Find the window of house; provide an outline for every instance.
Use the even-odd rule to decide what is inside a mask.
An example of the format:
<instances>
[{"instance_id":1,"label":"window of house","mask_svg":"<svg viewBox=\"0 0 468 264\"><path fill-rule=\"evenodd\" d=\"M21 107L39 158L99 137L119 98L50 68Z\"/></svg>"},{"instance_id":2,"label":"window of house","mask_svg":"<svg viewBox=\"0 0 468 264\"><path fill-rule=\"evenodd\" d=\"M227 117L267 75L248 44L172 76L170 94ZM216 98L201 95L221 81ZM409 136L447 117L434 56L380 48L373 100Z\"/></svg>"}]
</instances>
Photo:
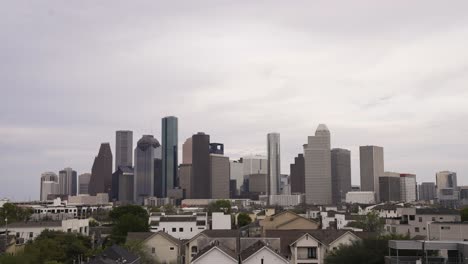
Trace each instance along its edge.
<instances>
[{"instance_id":1,"label":"window of house","mask_svg":"<svg viewBox=\"0 0 468 264\"><path fill-rule=\"evenodd\" d=\"M152 254L155 254L155 249L156 248L152 247Z\"/></svg>"},{"instance_id":2,"label":"window of house","mask_svg":"<svg viewBox=\"0 0 468 264\"><path fill-rule=\"evenodd\" d=\"M436 221L436 218L434 217L432 217L432 221Z\"/></svg>"},{"instance_id":3,"label":"window of house","mask_svg":"<svg viewBox=\"0 0 468 264\"><path fill-rule=\"evenodd\" d=\"M307 247L308 253L307 255L309 259L317 259L317 248L315 247L309 247L308 249Z\"/></svg>"},{"instance_id":4,"label":"window of house","mask_svg":"<svg viewBox=\"0 0 468 264\"><path fill-rule=\"evenodd\" d=\"M415 227L415 232L420 232L420 228L419 227Z\"/></svg>"},{"instance_id":5,"label":"window of house","mask_svg":"<svg viewBox=\"0 0 468 264\"><path fill-rule=\"evenodd\" d=\"M415 219L415 215L409 215L409 219L410 221L414 221Z\"/></svg>"},{"instance_id":6,"label":"window of house","mask_svg":"<svg viewBox=\"0 0 468 264\"><path fill-rule=\"evenodd\" d=\"M67 231L69 233L71 233L72 229L70 228L68 228Z\"/></svg>"},{"instance_id":7,"label":"window of house","mask_svg":"<svg viewBox=\"0 0 468 264\"><path fill-rule=\"evenodd\" d=\"M197 246L192 246L191 249L191 255L192 257L196 255L198 251Z\"/></svg>"},{"instance_id":8,"label":"window of house","mask_svg":"<svg viewBox=\"0 0 468 264\"><path fill-rule=\"evenodd\" d=\"M261 261L261 264L264 264L264 259L262 257Z\"/></svg>"},{"instance_id":9,"label":"window of house","mask_svg":"<svg viewBox=\"0 0 468 264\"><path fill-rule=\"evenodd\" d=\"M177 230L177 228L172 228L172 232L176 232Z\"/></svg>"},{"instance_id":10,"label":"window of house","mask_svg":"<svg viewBox=\"0 0 468 264\"><path fill-rule=\"evenodd\" d=\"M438 218L442 220L443 220L443 217Z\"/></svg>"},{"instance_id":11,"label":"window of house","mask_svg":"<svg viewBox=\"0 0 468 264\"><path fill-rule=\"evenodd\" d=\"M174 250L174 247L170 247L170 250Z\"/></svg>"},{"instance_id":12,"label":"window of house","mask_svg":"<svg viewBox=\"0 0 468 264\"><path fill-rule=\"evenodd\" d=\"M18 231L16 234L17 239L18 238L20 237L20 233Z\"/></svg>"},{"instance_id":13,"label":"window of house","mask_svg":"<svg viewBox=\"0 0 468 264\"><path fill-rule=\"evenodd\" d=\"M190 228L190 232L194 231L193 230L193 228Z\"/></svg>"},{"instance_id":14,"label":"window of house","mask_svg":"<svg viewBox=\"0 0 468 264\"><path fill-rule=\"evenodd\" d=\"M451 229L450 226L442 226L441 229L444 230L450 230Z\"/></svg>"},{"instance_id":15,"label":"window of house","mask_svg":"<svg viewBox=\"0 0 468 264\"><path fill-rule=\"evenodd\" d=\"M422 217L420 217L418 218L419 222L422 222Z\"/></svg>"},{"instance_id":16,"label":"window of house","mask_svg":"<svg viewBox=\"0 0 468 264\"><path fill-rule=\"evenodd\" d=\"M165 228L163 228L163 232L165 232Z\"/></svg>"},{"instance_id":17,"label":"window of house","mask_svg":"<svg viewBox=\"0 0 468 264\"><path fill-rule=\"evenodd\" d=\"M185 230L183 228L179 228L179 232L183 232Z\"/></svg>"},{"instance_id":18,"label":"window of house","mask_svg":"<svg viewBox=\"0 0 468 264\"><path fill-rule=\"evenodd\" d=\"M29 238L33 238L33 232L30 232L29 234Z\"/></svg>"}]
</instances>

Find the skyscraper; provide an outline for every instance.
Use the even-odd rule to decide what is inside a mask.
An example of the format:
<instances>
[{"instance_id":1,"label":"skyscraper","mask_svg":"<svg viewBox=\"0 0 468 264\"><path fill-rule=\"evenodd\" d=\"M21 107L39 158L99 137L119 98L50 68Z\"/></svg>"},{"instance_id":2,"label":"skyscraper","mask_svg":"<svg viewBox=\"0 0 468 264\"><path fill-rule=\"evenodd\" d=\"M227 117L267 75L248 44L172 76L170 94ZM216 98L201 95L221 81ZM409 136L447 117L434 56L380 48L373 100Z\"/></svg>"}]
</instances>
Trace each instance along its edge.
<instances>
[{"instance_id":1,"label":"skyscraper","mask_svg":"<svg viewBox=\"0 0 468 264\"><path fill-rule=\"evenodd\" d=\"M60 171L59 172L59 194L64 195L68 195L75 196L77 193L77 172L75 171L71 168L66 168Z\"/></svg>"},{"instance_id":2,"label":"skyscraper","mask_svg":"<svg viewBox=\"0 0 468 264\"><path fill-rule=\"evenodd\" d=\"M280 148L280 133L269 133L267 136L268 163L268 176L267 180L268 190L268 195L276 195L280 193L280 177L281 171Z\"/></svg>"},{"instance_id":3,"label":"skyscraper","mask_svg":"<svg viewBox=\"0 0 468 264\"><path fill-rule=\"evenodd\" d=\"M239 161L235 160L237 161L230 161L230 172L229 172L231 180L235 180L236 185L233 194L235 196L240 194L244 179L244 163L243 165L242 161Z\"/></svg>"},{"instance_id":4,"label":"skyscraper","mask_svg":"<svg viewBox=\"0 0 468 264\"><path fill-rule=\"evenodd\" d=\"M224 155L224 144L220 143L210 143L209 146L210 150L210 154L215 154Z\"/></svg>"},{"instance_id":5,"label":"skyscraper","mask_svg":"<svg viewBox=\"0 0 468 264\"><path fill-rule=\"evenodd\" d=\"M211 189L211 199L229 199L230 197L229 193L230 185L230 177L229 173L230 169L229 157L224 156L219 154L210 154L210 167Z\"/></svg>"},{"instance_id":6,"label":"skyscraper","mask_svg":"<svg viewBox=\"0 0 468 264\"><path fill-rule=\"evenodd\" d=\"M248 182L251 174L262 174L267 175L268 173L268 157L261 155L251 155L249 156L245 156L241 158L241 160L243 164L243 171L244 176L243 177L241 189L241 193L244 192L248 192L249 190L249 186Z\"/></svg>"},{"instance_id":7,"label":"skyscraper","mask_svg":"<svg viewBox=\"0 0 468 264\"><path fill-rule=\"evenodd\" d=\"M210 155L209 150L210 136L204 133L200 132L192 136L192 170L190 184L191 182L191 190L190 192L193 199L207 199L211 198L211 188L210 165Z\"/></svg>"},{"instance_id":8,"label":"skyscraper","mask_svg":"<svg viewBox=\"0 0 468 264\"><path fill-rule=\"evenodd\" d=\"M126 166L120 166L113 174L113 178L112 183L113 183L111 200L114 200L118 201L122 204L126 204L131 203L134 199L134 171L132 167Z\"/></svg>"},{"instance_id":9,"label":"skyscraper","mask_svg":"<svg viewBox=\"0 0 468 264\"><path fill-rule=\"evenodd\" d=\"M102 143L99 150L98 154L95 158L92 168L90 182L89 180L88 193L93 196L99 193L108 193L111 197L112 179L112 154L111 149L109 143Z\"/></svg>"},{"instance_id":10,"label":"skyscraper","mask_svg":"<svg viewBox=\"0 0 468 264\"><path fill-rule=\"evenodd\" d=\"M361 191L371 191L375 193L377 202L380 197L379 192L379 177L384 175L384 152L382 147L374 146L360 146L360 167Z\"/></svg>"},{"instance_id":11,"label":"skyscraper","mask_svg":"<svg viewBox=\"0 0 468 264\"><path fill-rule=\"evenodd\" d=\"M302 154L298 154L298 156L294 158L294 163L290 165L291 190L291 193L294 194L300 193L301 194L305 193L305 170L304 155Z\"/></svg>"},{"instance_id":12,"label":"skyscraper","mask_svg":"<svg viewBox=\"0 0 468 264\"><path fill-rule=\"evenodd\" d=\"M330 133L326 125L320 124L317 129L314 136L308 136L308 144L304 146L305 174L305 195L307 204L332 204L332 189L331 166L330 134Z\"/></svg>"},{"instance_id":13,"label":"skyscraper","mask_svg":"<svg viewBox=\"0 0 468 264\"><path fill-rule=\"evenodd\" d=\"M179 187L183 190L185 199L188 199L192 198L191 192L192 168L192 164L181 164L179 167Z\"/></svg>"},{"instance_id":14,"label":"skyscraper","mask_svg":"<svg viewBox=\"0 0 468 264\"><path fill-rule=\"evenodd\" d=\"M187 139L186 140L183 144L182 150L183 160L182 164L192 164L192 137L191 137Z\"/></svg>"},{"instance_id":15,"label":"skyscraper","mask_svg":"<svg viewBox=\"0 0 468 264\"><path fill-rule=\"evenodd\" d=\"M379 200L382 202L396 202L400 201L401 197L401 192L400 177L398 176L383 176L379 177Z\"/></svg>"},{"instance_id":16,"label":"skyscraper","mask_svg":"<svg viewBox=\"0 0 468 264\"><path fill-rule=\"evenodd\" d=\"M351 191L351 154L349 150L345 149L336 148L331 150L331 164L332 186L332 200L333 204L339 204L345 201L347 192Z\"/></svg>"},{"instance_id":17,"label":"skyscraper","mask_svg":"<svg viewBox=\"0 0 468 264\"><path fill-rule=\"evenodd\" d=\"M155 176L154 171L154 163L156 148L160 147L160 143L151 135L143 135L141 139L137 143L137 147L135 148L134 177L134 201L139 204L143 203L145 197L149 197L154 195L154 180Z\"/></svg>"},{"instance_id":18,"label":"skyscraper","mask_svg":"<svg viewBox=\"0 0 468 264\"><path fill-rule=\"evenodd\" d=\"M162 197L167 197L167 190L174 189L177 183L178 163L178 121L177 117L170 116L162 118Z\"/></svg>"},{"instance_id":19,"label":"skyscraper","mask_svg":"<svg viewBox=\"0 0 468 264\"><path fill-rule=\"evenodd\" d=\"M91 175L90 173L84 173L78 176L78 194L89 194L89 186Z\"/></svg>"},{"instance_id":20,"label":"skyscraper","mask_svg":"<svg viewBox=\"0 0 468 264\"><path fill-rule=\"evenodd\" d=\"M416 175L412 174L400 174L400 192L401 198L400 196L400 201L405 202L411 202L416 201L417 197L417 190Z\"/></svg>"},{"instance_id":21,"label":"skyscraper","mask_svg":"<svg viewBox=\"0 0 468 264\"><path fill-rule=\"evenodd\" d=\"M435 200L436 196L436 187L434 182L424 182L419 185L419 200L424 201L426 201Z\"/></svg>"},{"instance_id":22,"label":"skyscraper","mask_svg":"<svg viewBox=\"0 0 468 264\"><path fill-rule=\"evenodd\" d=\"M437 198L440 204L445 207L455 207L459 198L459 194L457 182L457 175L455 172L445 171L441 171L436 174Z\"/></svg>"},{"instance_id":23,"label":"skyscraper","mask_svg":"<svg viewBox=\"0 0 468 264\"><path fill-rule=\"evenodd\" d=\"M40 200L42 201L46 201L49 194L58 194L59 192L59 188L58 177L56 173L52 172L46 172L41 174L40 195Z\"/></svg>"},{"instance_id":24,"label":"skyscraper","mask_svg":"<svg viewBox=\"0 0 468 264\"><path fill-rule=\"evenodd\" d=\"M127 166L132 167L133 165L133 132L131 131L126 130L122 130L120 131L116 131L116 137L115 170L116 170L121 166Z\"/></svg>"}]
</instances>

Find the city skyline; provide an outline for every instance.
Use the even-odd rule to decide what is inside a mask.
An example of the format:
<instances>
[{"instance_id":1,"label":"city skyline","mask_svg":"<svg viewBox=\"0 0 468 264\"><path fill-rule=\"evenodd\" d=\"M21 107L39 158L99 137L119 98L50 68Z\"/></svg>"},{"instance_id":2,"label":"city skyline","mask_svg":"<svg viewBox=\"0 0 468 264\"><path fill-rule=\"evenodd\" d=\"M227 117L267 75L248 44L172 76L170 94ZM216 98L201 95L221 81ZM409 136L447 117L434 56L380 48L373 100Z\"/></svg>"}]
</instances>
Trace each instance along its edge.
<instances>
[{"instance_id":1,"label":"city skyline","mask_svg":"<svg viewBox=\"0 0 468 264\"><path fill-rule=\"evenodd\" d=\"M465 121L468 116L465 61L468 57L466 31L468 19L465 13L468 3L455 1L450 4L430 1L417 1L410 3L377 3L370 1L342 3L339 9L330 3L298 2L294 4L276 2L223 5L187 3L184 9L171 4L147 3L145 8L129 3L112 6L113 14L107 14L108 6L96 7L93 2L71 7L64 3L27 5L15 0L0 10L0 20L9 26L1 29L8 41L1 44L0 55L5 61L0 67L0 79L6 100L0 107L0 169L5 173L0 188L0 196L18 200L38 199L40 173L71 167L79 174L90 172L97 149L102 142L109 142L115 154L115 130L133 130L133 147L142 135L151 134L161 142L160 119L171 114L179 118L179 154L184 140L201 130L225 145L225 155L233 159L252 154L266 154L265 135L274 130L281 134L281 173L289 173L289 165L302 150L303 139L313 134L318 123L326 123L332 134L331 147L349 149L351 153L352 184L359 184L359 146L374 145L385 147L385 167L393 171L416 174L419 182L434 182L436 172L448 170L457 173L459 185L467 184L468 165L466 161L468 144L464 135L468 128ZM115 107L124 101L126 107Z\"/></svg>"}]
</instances>

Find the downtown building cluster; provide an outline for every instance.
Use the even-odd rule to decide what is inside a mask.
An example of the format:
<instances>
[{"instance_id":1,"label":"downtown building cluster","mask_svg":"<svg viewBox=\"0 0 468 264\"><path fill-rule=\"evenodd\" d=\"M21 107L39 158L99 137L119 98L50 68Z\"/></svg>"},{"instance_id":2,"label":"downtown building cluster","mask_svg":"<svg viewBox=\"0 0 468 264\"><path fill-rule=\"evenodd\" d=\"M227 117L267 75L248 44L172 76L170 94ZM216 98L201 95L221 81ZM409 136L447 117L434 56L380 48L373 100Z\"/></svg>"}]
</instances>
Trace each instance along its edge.
<instances>
[{"instance_id":1,"label":"downtown building cluster","mask_svg":"<svg viewBox=\"0 0 468 264\"><path fill-rule=\"evenodd\" d=\"M418 186L415 174L390 172L384 169L384 148L377 146L361 146L359 151L360 163L360 186L351 186L351 150L331 147L331 133L325 124L319 124L314 136L309 136L303 147L303 153L299 153L290 166L290 175L281 174L281 142L279 133L269 133L266 137L266 156L258 155L245 156L237 160L232 160L224 154L224 143L212 142L208 134L199 132L186 139L182 146L181 163L179 159L178 119L173 116L162 118L161 142L152 135L142 135L134 147L133 132L127 130L115 131L115 158L109 143L102 143L96 156L90 173L84 173L78 176L76 171L70 168L65 168L58 173L46 172L41 175L40 192L40 200L49 200L59 196L66 200L66 196L108 194L109 200L124 204L155 204L176 203L198 199L242 199L263 200L270 204L287 205L307 204L312 205L336 205L347 203L412 202L419 200L426 201L437 201L447 207L455 207L465 192L457 186L456 173L447 171L437 172L435 183L425 182Z\"/></svg>"}]
</instances>

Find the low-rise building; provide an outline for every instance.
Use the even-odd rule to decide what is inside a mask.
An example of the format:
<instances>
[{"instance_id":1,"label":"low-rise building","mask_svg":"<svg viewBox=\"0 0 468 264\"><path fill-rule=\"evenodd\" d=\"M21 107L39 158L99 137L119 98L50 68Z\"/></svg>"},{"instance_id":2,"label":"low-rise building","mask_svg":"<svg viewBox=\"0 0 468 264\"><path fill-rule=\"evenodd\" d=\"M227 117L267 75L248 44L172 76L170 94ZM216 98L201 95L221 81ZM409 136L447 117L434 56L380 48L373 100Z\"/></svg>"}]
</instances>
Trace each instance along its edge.
<instances>
[{"instance_id":1,"label":"low-rise building","mask_svg":"<svg viewBox=\"0 0 468 264\"><path fill-rule=\"evenodd\" d=\"M389 256L385 256L385 264L399 264L403 263L408 264L433 263L447 263L468 264L468 242L456 241L438 241L416 240L389 240Z\"/></svg>"},{"instance_id":2,"label":"low-rise building","mask_svg":"<svg viewBox=\"0 0 468 264\"><path fill-rule=\"evenodd\" d=\"M270 196L264 195L260 195L259 198L261 200L265 200L263 201L268 202L268 198L271 206L273 206L277 205L283 207L292 207L300 205L304 203L305 195L303 194L296 194L292 195L268 195Z\"/></svg>"},{"instance_id":3,"label":"low-rise building","mask_svg":"<svg viewBox=\"0 0 468 264\"><path fill-rule=\"evenodd\" d=\"M68 204L71 205L77 205L75 204L84 205L100 205L109 204L109 197L108 193L98 193L94 196L85 194L74 196L69 196L68 199Z\"/></svg>"},{"instance_id":4,"label":"low-rise building","mask_svg":"<svg viewBox=\"0 0 468 264\"><path fill-rule=\"evenodd\" d=\"M460 241L468 241L468 222L432 222L428 224L427 237L428 240L439 240Z\"/></svg>"},{"instance_id":5,"label":"low-rise building","mask_svg":"<svg viewBox=\"0 0 468 264\"><path fill-rule=\"evenodd\" d=\"M346 203L355 204L353 203L362 204L375 204L375 194L374 192L366 191L354 191L346 193Z\"/></svg>"},{"instance_id":6,"label":"low-rise building","mask_svg":"<svg viewBox=\"0 0 468 264\"><path fill-rule=\"evenodd\" d=\"M173 215L162 213L152 213L149 218L150 231L153 232L163 231L178 239L190 239L197 234L205 230L209 229L208 222L208 218L207 213L199 213L181 214Z\"/></svg>"},{"instance_id":7,"label":"low-rise building","mask_svg":"<svg viewBox=\"0 0 468 264\"><path fill-rule=\"evenodd\" d=\"M264 235L266 230L288 230L303 229L308 230L315 229L319 229L319 223L313 220L308 219L297 214L291 211L284 211L274 215L268 216L264 219L258 222L262 228Z\"/></svg>"},{"instance_id":8,"label":"low-rise building","mask_svg":"<svg viewBox=\"0 0 468 264\"><path fill-rule=\"evenodd\" d=\"M408 235L411 237L419 236L426 237L427 235L427 230L429 223L434 222L460 222L460 216L457 210L442 208L398 208L397 210L401 217L394 219L387 219L384 228L387 233L399 234L404 235Z\"/></svg>"},{"instance_id":9,"label":"low-rise building","mask_svg":"<svg viewBox=\"0 0 468 264\"><path fill-rule=\"evenodd\" d=\"M231 229L232 225L231 220L231 215L218 212L213 212L212 215L212 219L211 224L212 222L211 229L214 230L224 230Z\"/></svg>"},{"instance_id":10,"label":"low-rise building","mask_svg":"<svg viewBox=\"0 0 468 264\"><path fill-rule=\"evenodd\" d=\"M148 256L149 256L157 263L182 263L183 259L183 246L181 241L164 232L160 231L155 233L151 232L129 232L127 236L127 242L131 242L133 241L142 244Z\"/></svg>"}]
</instances>

